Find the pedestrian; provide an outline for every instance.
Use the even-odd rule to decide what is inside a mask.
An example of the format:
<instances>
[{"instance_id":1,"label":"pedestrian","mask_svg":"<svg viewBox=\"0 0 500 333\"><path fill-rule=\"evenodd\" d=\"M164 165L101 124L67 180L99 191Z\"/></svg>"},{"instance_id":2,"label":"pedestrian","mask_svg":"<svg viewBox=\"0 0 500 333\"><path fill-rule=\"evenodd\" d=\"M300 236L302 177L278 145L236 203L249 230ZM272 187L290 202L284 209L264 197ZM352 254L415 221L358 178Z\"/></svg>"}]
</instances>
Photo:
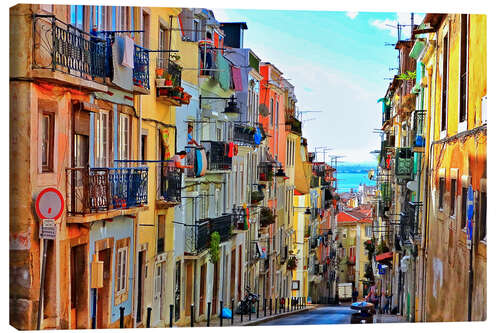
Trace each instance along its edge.
<instances>
[{"instance_id":1,"label":"pedestrian","mask_svg":"<svg viewBox=\"0 0 500 333\"><path fill-rule=\"evenodd\" d=\"M357 302L358 296L359 295L357 290L354 286L352 293L352 300L353 304L355 302Z\"/></svg>"},{"instance_id":2,"label":"pedestrian","mask_svg":"<svg viewBox=\"0 0 500 333\"><path fill-rule=\"evenodd\" d=\"M385 313L390 314L390 312L391 300L392 296L389 290L390 289L386 289L385 298L385 303L383 311L384 315Z\"/></svg>"}]
</instances>

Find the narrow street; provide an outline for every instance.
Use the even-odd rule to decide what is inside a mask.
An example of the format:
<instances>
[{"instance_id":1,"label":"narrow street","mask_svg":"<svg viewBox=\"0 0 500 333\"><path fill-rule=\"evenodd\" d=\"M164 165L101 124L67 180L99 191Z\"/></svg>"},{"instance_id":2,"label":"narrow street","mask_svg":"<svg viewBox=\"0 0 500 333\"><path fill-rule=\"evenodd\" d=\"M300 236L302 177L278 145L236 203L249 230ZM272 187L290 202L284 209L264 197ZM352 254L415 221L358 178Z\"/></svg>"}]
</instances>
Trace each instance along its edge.
<instances>
[{"instance_id":1,"label":"narrow street","mask_svg":"<svg viewBox=\"0 0 500 333\"><path fill-rule=\"evenodd\" d=\"M288 325L316 325L339 324L350 324L351 316L355 311L346 306L325 306L303 313L296 314L291 316L270 321L261 324L265 326Z\"/></svg>"}]
</instances>

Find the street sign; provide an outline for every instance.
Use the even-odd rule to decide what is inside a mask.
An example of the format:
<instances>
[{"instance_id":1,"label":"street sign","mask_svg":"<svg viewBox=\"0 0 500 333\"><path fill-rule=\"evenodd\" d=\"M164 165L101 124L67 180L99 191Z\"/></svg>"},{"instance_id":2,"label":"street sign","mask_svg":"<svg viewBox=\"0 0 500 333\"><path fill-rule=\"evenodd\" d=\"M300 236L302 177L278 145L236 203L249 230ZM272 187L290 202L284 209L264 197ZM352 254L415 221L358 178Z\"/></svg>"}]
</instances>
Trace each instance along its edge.
<instances>
[{"instance_id":1,"label":"street sign","mask_svg":"<svg viewBox=\"0 0 500 333\"><path fill-rule=\"evenodd\" d=\"M46 239L55 240L56 238L56 224L54 219L43 219L39 229L39 238L42 239Z\"/></svg>"},{"instance_id":2,"label":"street sign","mask_svg":"<svg viewBox=\"0 0 500 333\"><path fill-rule=\"evenodd\" d=\"M469 250L471 247L473 232L473 226L474 204L474 193L471 185L469 185L467 193L467 221L468 219L467 228L467 246Z\"/></svg>"},{"instance_id":3,"label":"street sign","mask_svg":"<svg viewBox=\"0 0 500 333\"><path fill-rule=\"evenodd\" d=\"M62 214L64 206L64 200L61 192L54 188L46 188L40 192L40 193L37 197L35 205L36 212L38 216L41 220L48 219L57 220Z\"/></svg>"}]
</instances>

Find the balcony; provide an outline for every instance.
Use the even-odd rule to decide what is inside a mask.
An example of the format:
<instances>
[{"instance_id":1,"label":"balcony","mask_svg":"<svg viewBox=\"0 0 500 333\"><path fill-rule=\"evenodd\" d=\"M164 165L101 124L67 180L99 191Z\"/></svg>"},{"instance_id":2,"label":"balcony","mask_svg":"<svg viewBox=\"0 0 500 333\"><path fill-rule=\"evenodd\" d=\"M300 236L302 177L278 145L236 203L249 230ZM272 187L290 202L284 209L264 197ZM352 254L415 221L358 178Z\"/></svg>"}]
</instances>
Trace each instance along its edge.
<instances>
[{"instance_id":1,"label":"balcony","mask_svg":"<svg viewBox=\"0 0 500 333\"><path fill-rule=\"evenodd\" d=\"M190 98L184 95L188 95L180 89L182 82L181 77L182 71L182 67L178 65L170 59L159 58L157 62L156 73L156 95L158 100L169 105L178 106L182 104L189 104Z\"/></svg>"},{"instance_id":2,"label":"balcony","mask_svg":"<svg viewBox=\"0 0 500 333\"><path fill-rule=\"evenodd\" d=\"M207 170L212 171L230 171L232 166L232 158L228 156L228 152L229 144L224 142L214 141L201 141L200 144L204 147L206 152L207 166Z\"/></svg>"},{"instance_id":3,"label":"balcony","mask_svg":"<svg viewBox=\"0 0 500 333\"><path fill-rule=\"evenodd\" d=\"M389 182L382 182L381 185L380 190L381 188L381 193L382 201L387 202L391 202L392 200L392 192L391 183Z\"/></svg>"},{"instance_id":4,"label":"balcony","mask_svg":"<svg viewBox=\"0 0 500 333\"><path fill-rule=\"evenodd\" d=\"M147 204L148 198L148 192L147 188L148 178L148 167L122 168L82 168L70 168L66 169L66 176L67 210L68 216L82 216L99 214L114 211L114 214L104 214L103 217L110 217L122 215L120 211L143 206ZM88 222L94 220L90 218L88 219L68 219L68 222Z\"/></svg>"},{"instance_id":5,"label":"balcony","mask_svg":"<svg viewBox=\"0 0 500 333\"><path fill-rule=\"evenodd\" d=\"M414 160L413 159L413 155L412 148L399 148L396 150L395 165L395 174L398 179L404 180L408 180L412 178L414 165L413 164Z\"/></svg>"},{"instance_id":6,"label":"balcony","mask_svg":"<svg viewBox=\"0 0 500 333\"><path fill-rule=\"evenodd\" d=\"M233 226L233 214L224 214L216 218L207 218L197 221L193 224L185 224L185 252L194 255L198 255L210 247L210 237L213 232L217 232L220 236L220 242L224 242L230 239Z\"/></svg>"},{"instance_id":7,"label":"balcony","mask_svg":"<svg viewBox=\"0 0 500 333\"><path fill-rule=\"evenodd\" d=\"M254 146L256 145L254 136L256 132L256 128L239 124L234 124L233 133L233 140L239 144L244 144Z\"/></svg>"},{"instance_id":8,"label":"balcony","mask_svg":"<svg viewBox=\"0 0 500 333\"><path fill-rule=\"evenodd\" d=\"M291 115L287 115L286 118L285 122L286 130L291 132L300 136L302 135L301 126L301 122L297 119Z\"/></svg>"},{"instance_id":9,"label":"balcony","mask_svg":"<svg viewBox=\"0 0 500 333\"><path fill-rule=\"evenodd\" d=\"M424 131L425 127L425 110L414 110L413 113L413 119L412 138L413 152L424 152L425 146L425 135Z\"/></svg>"},{"instance_id":10,"label":"balcony","mask_svg":"<svg viewBox=\"0 0 500 333\"><path fill-rule=\"evenodd\" d=\"M260 227L266 227L272 224L274 224L276 220L276 216L271 209L267 207L263 207L260 211Z\"/></svg>"},{"instance_id":11,"label":"balcony","mask_svg":"<svg viewBox=\"0 0 500 333\"><path fill-rule=\"evenodd\" d=\"M312 175L311 178L310 183L310 187L313 188L319 187L320 183L320 178L318 176Z\"/></svg>"},{"instance_id":12,"label":"balcony","mask_svg":"<svg viewBox=\"0 0 500 333\"><path fill-rule=\"evenodd\" d=\"M35 15L33 21L33 50L33 76L98 91L107 91L105 84L110 84L110 80L113 76L112 44L115 32L103 32L103 38L97 37L64 22L51 15ZM134 44L134 68L132 72L132 80L135 91L144 94L149 94L149 50ZM63 73L71 76L63 76L57 73Z\"/></svg>"},{"instance_id":13,"label":"balcony","mask_svg":"<svg viewBox=\"0 0 500 333\"><path fill-rule=\"evenodd\" d=\"M266 274L268 272L269 268L269 260L268 258L260 262L259 269L260 274Z\"/></svg>"},{"instance_id":14,"label":"balcony","mask_svg":"<svg viewBox=\"0 0 500 333\"><path fill-rule=\"evenodd\" d=\"M273 166L271 163L267 162L261 162L257 167L258 176L258 180L261 182L269 182L273 180L274 175L273 170Z\"/></svg>"},{"instance_id":15,"label":"balcony","mask_svg":"<svg viewBox=\"0 0 500 333\"><path fill-rule=\"evenodd\" d=\"M209 219L205 219L194 222L196 223L190 225L186 224L185 227L185 252L193 255L197 255L209 248L210 240L210 226Z\"/></svg>"},{"instance_id":16,"label":"balcony","mask_svg":"<svg viewBox=\"0 0 500 333\"><path fill-rule=\"evenodd\" d=\"M94 37L87 33L77 28L67 24L52 15L35 15L33 18L33 76L53 81L60 81L70 85L81 86L92 90L101 91L106 91L104 84L106 76L106 66L107 48L105 40ZM65 77L62 73L70 75Z\"/></svg>"},{"instance_id":17,"label":"balcony","mask_svg":"<svg viewBox=\"0 0 500 333\"><path fill-rule=\"evenodd\" d=\"M160 176L157 183L157 199L156 204L157 208L168 208L180 204L181 200L181 192L182 178L181 169L171 166L160 166Z\"/></svg>"}]
</instances>

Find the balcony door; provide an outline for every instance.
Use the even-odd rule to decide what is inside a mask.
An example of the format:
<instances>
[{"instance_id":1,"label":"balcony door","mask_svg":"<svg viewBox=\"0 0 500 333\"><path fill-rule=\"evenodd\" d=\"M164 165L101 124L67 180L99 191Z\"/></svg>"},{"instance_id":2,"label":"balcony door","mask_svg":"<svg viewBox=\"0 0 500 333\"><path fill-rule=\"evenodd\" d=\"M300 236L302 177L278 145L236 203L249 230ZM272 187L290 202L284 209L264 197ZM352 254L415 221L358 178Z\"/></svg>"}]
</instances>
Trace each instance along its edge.
<instances>
[{"instance_id":1,"label":"balcony door","mask_svg":"<svg viewBox=\"0 0 500 333\"><path fill-rule=\"evenodd\" d=\"M71 171L71 201L70 206L72 212L81 211L84 209L82 200L78 200L83 196L83 179L84 171L82 168L88 167L89 163L89 143L90 121L90 113L83 111L75 110L73 114L73 128L72 132L73 148L71 159L71 168L79 168L81 169L75 169Z\"/></svg>"},{"instance_id":2,"label":"balcony door","mask_svg":"<svg viewBox=\"0 0 500 333\"><path fill-rule=\"evenodd\" d=\"M110 133L111 131L111 127L109 111L105 110L100 110L95 116L96 120L95 125L95 163L96 167L110 167L110 154L111 150L110 147L111 137Z\"/></svg>"}]
</instances>

